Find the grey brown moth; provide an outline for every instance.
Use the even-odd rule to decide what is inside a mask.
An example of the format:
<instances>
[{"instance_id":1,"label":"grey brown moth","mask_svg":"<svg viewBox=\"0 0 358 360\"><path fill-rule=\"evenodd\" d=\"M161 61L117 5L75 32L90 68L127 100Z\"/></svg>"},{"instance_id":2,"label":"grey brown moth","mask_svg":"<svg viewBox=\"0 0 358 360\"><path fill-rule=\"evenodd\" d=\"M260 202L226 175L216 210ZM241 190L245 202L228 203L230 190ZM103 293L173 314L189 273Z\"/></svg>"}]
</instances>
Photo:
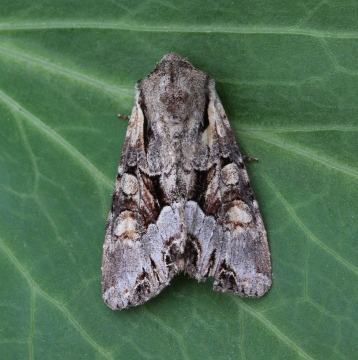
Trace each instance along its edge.
<instances>
[{"instance_id":1,"label":"grey brown moth","mask_svg":"<svg viewBox=\"0 0 358 360\"><path fill-rule=\"evenodd\" d=\"M104 241L102 267L102 283L103 299L111 309L121 309L142 304L159 293L177 273L183 271L200 282L209 277L215 277L214 291L230 291L240 296L259 297L266 293L271 285L271 264L266 232L256 199L252 190L243 159L224 110L216 91L214 82L209 75L196 69L190 62L173 53L164 56L151 73L137 84L135 104L131 115L119 166Z\"/></svg>"}]
</instances>

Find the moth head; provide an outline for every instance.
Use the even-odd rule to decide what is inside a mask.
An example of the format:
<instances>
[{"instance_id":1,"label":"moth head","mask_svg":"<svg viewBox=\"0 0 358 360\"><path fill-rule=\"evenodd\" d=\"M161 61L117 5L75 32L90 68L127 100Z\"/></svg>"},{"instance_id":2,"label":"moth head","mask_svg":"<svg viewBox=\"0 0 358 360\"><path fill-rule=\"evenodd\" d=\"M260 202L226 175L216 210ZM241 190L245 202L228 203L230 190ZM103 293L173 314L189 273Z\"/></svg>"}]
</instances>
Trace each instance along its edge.
<instances>
[{"instance_id":1,"label":"moth head","mask_svg":"<svg viewBox=\"0 0 358 360\"><path fill-rule=\"evenodd\" d=\"M138 88L141 90L147 109L147 116L156 118L159 112L162 117L174 123L182 123L186 121L195 113L201 110L203 111L205 106L205 95L205 90L208 79L208 75L205 73L196 69L190 62L174 53L169 53L159 62L151 73L138 84Z\"/></svg>"}]
</instances>

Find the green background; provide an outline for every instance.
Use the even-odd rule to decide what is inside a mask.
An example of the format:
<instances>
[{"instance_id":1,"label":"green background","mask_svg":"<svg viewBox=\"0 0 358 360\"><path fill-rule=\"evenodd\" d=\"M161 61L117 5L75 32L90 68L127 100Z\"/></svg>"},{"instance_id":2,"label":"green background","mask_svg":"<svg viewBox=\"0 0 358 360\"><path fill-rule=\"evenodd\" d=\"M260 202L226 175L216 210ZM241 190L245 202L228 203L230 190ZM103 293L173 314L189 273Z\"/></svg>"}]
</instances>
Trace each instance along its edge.
<instances>
[{"instance_id":1,"label":"green background","mask_svg":"<svg viewBox=\"0 0 358 360\"><path fill-rule=\"evenodd\" d=\"M353 1L283 1L68 1L0 0L0 359L355 359L358 352L358 221L358 143L357 139L358 121L358 4ZM184 275L179 276L157 297L142 306L119 312L110 310L101 299L100 272L103 235L118 163L127 125L116 117L117 113L129 114L133 105L135 82L148 74L163 55L173 50L213 77L243 154L259 158L260 163L248 163L248 171L267 227L273 265L273 287L265 296L259 299L245 299L212 291L212 280L200 284Z\"/></svg>"}]
</instances>

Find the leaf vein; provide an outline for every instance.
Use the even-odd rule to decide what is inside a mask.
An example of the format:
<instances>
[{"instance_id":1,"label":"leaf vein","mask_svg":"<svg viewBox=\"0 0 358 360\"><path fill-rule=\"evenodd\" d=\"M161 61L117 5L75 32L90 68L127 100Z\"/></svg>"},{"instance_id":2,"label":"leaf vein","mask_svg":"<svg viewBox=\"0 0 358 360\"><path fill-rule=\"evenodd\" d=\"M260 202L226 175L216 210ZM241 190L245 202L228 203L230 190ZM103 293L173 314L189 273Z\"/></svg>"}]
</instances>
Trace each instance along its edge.
<instances>
[{"instance_id":1,"label":"leaf vein","mask_svg":"<svg viewBox=\"0 0 358 360\"><path fill-rule=\"evenodd\" d=\"M21 264L20 262L12 252L5 244L1 238L0 240L0 247L4 253L10 260L20 273L26 280L31 287L32 287L41 295L59 310L67 317L69 321L79 332L87 341L90 344L100 353L108 359L114 359L91 337L77 321L69 310L54 298L46 292L40 287L25 268Z\"/></svg>"}]
</instances>

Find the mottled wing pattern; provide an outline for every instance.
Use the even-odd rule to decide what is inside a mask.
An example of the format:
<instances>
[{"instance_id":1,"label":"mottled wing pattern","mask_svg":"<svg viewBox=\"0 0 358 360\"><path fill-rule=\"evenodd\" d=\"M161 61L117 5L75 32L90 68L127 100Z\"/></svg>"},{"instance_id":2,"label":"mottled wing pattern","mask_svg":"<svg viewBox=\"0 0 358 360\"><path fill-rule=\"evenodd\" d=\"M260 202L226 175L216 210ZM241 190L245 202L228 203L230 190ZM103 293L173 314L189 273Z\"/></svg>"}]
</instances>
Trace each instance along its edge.
<instances>
[{"instance_id":1,"label":"mottled wing pattern","mask_svg":"<svg viewBox=\"0 0 358 360\"><path fill-rule=\"evenodd\" d=\"M156 193L157 186L153 183L157 180L156 176L149 176L145 171L147 166L144 145L143 127L145 119L141 108L136 100L129 123L114 190L111 208L109 213L103 249L102 272L102 291L105 302L113 309L119 309L141 304L159 293L168 283L178 270L176 264L171 261L172 256L165 251L168 247L168 242L181 236L180 229L180 222L177 211L169 206L160 207L160 194ZM167 226L168 221L172 226Z\"/></svg>"},{"instance_id":2,"label":"mottled wing pattern","mask_svg":"<svg viewBox=\"0 0 358 360\"><path fill-rule=\"evenodd\" d=\"M260 297L271 287L271 265L266 233L256 199L253 193L245 166L223 107L216 93L214 81L205 73L198 70L186 60L172 53L166 55L149 75L138 83L135 103L130 120L119 167L104 241L102 267L102 288L104 301L113 309L120 309L141 304L158 294L169 282L176 273L183 270L200 281L204 281L208 277L215 277L214 289L218 291L231 291L241 296Z\"/></svg>"},{"instance_id":3,"label":"mottled wing pattern","mask_svg":"<svg viewBox=\"0 0 358 360\"><path fill-rule=\"evenodd\" d=\"M231 291L241 296L260 297L271 287L271 265L266 232L256 199L253 193L244 163L223 107L216 93L213 80L209 84L208 123L204 133L198 133L198 154L202 153L201 157L197 156L198 161L195 169L197 186L190 195L185 207L185 213L188 235L188 241L186 247L186 270L191 276L203 281L210 276L215 276L214 289L218 291ZM205 156L207 161L199 162Z\"/></svg>"}]
</instances>

